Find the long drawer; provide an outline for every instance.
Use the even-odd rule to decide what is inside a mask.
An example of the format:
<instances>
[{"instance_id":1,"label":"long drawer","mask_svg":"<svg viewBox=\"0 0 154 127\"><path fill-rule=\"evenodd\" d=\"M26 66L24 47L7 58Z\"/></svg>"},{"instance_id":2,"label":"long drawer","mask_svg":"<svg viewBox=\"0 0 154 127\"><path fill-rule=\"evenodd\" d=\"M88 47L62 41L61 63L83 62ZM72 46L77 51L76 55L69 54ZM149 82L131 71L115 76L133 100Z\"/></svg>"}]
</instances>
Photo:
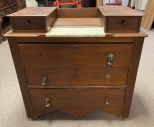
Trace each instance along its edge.
<instances>
[{"instance_id":1,"label":"long drawer","mask_svg":"<svg viewBox=\"0 0 154 127\"><path fill-rule=\"evenodd\" d=\"M21 60L24 66L27 67L72 67L76 66L89 67L100 67L100 68L104 66L115 66L128 67L130 64L131 58L132 56L133 44L18 44L19 48Z\"/></svg>"},{"instance_id":2,"label":"long drawer","mask_svg":"<svg viewBox=\"0 0 154 127\"><path fill-rule=\"evenodd\" d=\"M64 67L54 68L56 67L50 68L52 67L48 68L31 68L27 67L26 69L25 67L25 72L29 87L30 86L40 86L44 87L53 86L96 86L113 85L125 85L126 83L128 68L124 67L114 67L110 68L106 67L98 68L99 67L80 68L72 68L68 67L62 68Z\"/></svg>"},{"instance_id":3,"label":"long drawer","mask_svg":"<svg viewBox=\"0 0 154 127\"><path fill-rule=\"evenodd\" d=\"M55 111L60 111L65 112L69 114L76 115L80 115L95 111L99 111L110 112L120 115L122 110L122 108L124 101L125 89L106 89L99 87L97 88L77 88L57 89L29 89L30 98L31 98L32 107L34 115L38 115L37 116L48 112Z\"/></svg>"}]
</instances>

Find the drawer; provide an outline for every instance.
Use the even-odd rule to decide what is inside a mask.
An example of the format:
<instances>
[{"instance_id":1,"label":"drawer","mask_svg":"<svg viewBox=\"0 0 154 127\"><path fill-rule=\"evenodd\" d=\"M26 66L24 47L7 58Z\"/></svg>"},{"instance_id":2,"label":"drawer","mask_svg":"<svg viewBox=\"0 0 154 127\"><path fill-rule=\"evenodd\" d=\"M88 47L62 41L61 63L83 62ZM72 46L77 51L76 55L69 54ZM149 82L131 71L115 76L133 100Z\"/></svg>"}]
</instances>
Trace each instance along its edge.
<instances>
[{"instance_id":1,"label":"drawer","mask_svg":"<svg viewBox=\"0 0 154 127\"><path fill-rule=\"evenodd\" d=\"M31 100L32 105L33 113L38 116L48 112L55 111L61 111L69 114L76 115L82 115L90 112L97 111L110 112L121 115L121 112L124 100L125 90L123 89L107 89L101 88L68 88L66 89L29 89L29 92Z\"/></svg>"},{"instance_id":2,"label":"drawer","mask_svg":"<svg viewBox=\"0 0 154 127\"><path fill-rule=\"evenodd\" d=\"M13 29L13 31L18 32L18 31L21 32L45 32L49 31L50 28L54 22L56 17L56 7L42 7L40 8L33 7L29 8L25 8L18 11L14 13L8 15L9 18L10 16L11 21L11 25Z\"/></svg>"},{"instance_id":3,"label":"drawer","mask_svg":"<svg viewBox=\"0 0 154 127\"><path fill-rule=\"evenodd\" d=\"M125 85L126 83L128 68L117 67L109 68L104 67L100 68L96 67L82 68L73 68L67 67L63 68L56 68L52 67L54 68L25 68L25 72L29 87L30 86L46 87L59 86L98 86L113 85L117 86L121 85Z\"/></svg>"},{"instance_id":4,"label":"drawer","mask_svg":"<svg viewBox=\"0 0 154 127\"><path fill-rule=\"evenodd\" d=\"M34 17L36 18L29 17L23 18L18 17L14 18L11 18L12 20L11 19L13 28L14 31L30 31L28 30L33 31L45 31L46 25L45 27L45 22L44 18L40 17Z\"/></svg>"},{"instance_id":5,"label":"drawer","mask_svg":"<svg viewBox=\"0 0 154 127\"><path fill-rule=\"evenodd\" d=\"M61 44L19 44L19 50L21 58L21 59L23 63L26 67L73 67L71 66L75 65L75 58L74 54L73 45Z\"/></svg>"},{"instance_id":6,"label":"drawer","mask_svg":"<svg viewBox=\"0 0 154 127\"><path fill-rule=\"evenodd\" d=\"M66 67L79 66L84 68L85 67L100 67L100 68L104 66L115 66L128 67L130 64L131 58L132 56L133 44L18 44L22 62L26 67Z\"/></svg>"},{"instance_id":7,"label":"drawer","mask_svg":"<svg viewBox=\"0 0 154 127\"><path fill-rule=\"evenodd\" d=\"M106 22L107 26L105 30L106 32L113 33L127 33L131 32L130 33L134 32L138 32L140 31L141 17L108 17Z\"/></svg>"}]
</instances>

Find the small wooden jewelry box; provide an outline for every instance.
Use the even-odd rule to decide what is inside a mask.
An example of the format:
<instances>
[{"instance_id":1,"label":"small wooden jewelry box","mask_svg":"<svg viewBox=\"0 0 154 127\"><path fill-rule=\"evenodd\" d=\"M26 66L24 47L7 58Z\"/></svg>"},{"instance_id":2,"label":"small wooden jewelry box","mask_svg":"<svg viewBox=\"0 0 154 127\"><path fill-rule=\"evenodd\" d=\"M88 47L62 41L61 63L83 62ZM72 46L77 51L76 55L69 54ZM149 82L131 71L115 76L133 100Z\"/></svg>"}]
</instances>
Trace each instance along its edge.
<instances>
[{"instance_id":1,"label":"small wooden jewelry box","mask_svg":"<svg viewBox=\"0 0 154 127\"><path fill-rule=\"evenodd\" d=\"M143 14L140 12L127 7L123 7L123 6L120 7L112 5L110 6L104 6L100 7L100 9L104 17L105 25L104 24L105 28L105 32L108 33L128 33L139 32L140 30L141 21Z\"/></svg>"},{"instance_id":2,"label":"small wooden jewelry box","mask_svg":"<svg viewBox=\"0 0 154 127\"><path fill-rule=\"evenodd\" d=\"M53 21L54 22L56 14L56 9L55 7L51 8L47 7L40 7L38 8L32 7L28 8L26 8L12 14L8 15L9 18L10 16L11 22L11 23L13 31L30 32L45 32L49 30L52 25Z\"/></svg>"}]
</instances>

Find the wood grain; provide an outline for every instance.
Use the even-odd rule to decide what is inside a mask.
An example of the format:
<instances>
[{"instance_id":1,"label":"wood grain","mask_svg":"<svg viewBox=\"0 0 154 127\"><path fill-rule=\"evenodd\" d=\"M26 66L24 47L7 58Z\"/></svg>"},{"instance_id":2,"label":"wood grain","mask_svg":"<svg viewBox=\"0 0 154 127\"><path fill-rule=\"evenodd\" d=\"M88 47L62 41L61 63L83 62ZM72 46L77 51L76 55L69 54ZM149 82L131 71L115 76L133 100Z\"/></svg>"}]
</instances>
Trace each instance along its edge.
<instances>
[{"instance_id":1,"label":"wood grain","mask_svg":"<svg viewBox=\"0 0 154 127\"><path fill-rule=\"evenodd\" d=\"M51 13L52 12L56 10L56 7L27 7L29 8L25 8L21 10L16 12L9 15L7 16L10 17L36 17L40 16L45 17L50 15Z\"/></svg>"},{"instance_id":2,"label":"wood grain","mask_svg":"<svg viewBox=\"0 0 154 127\"><path fill-rule=\"evenodd\" d=\"M29 89L30 96L32 101L32 106L35 116L38 116L48 112L55 111L60 111L73 115L78 116L86 114L90 112L98 111L109 112L119 115L121 114L121 108L123 104L124 100L125 90L123 89L113 89L93 88L88 88L84 88L63 89ZM47 108L45 106L45 99L49 97L51 106ZM105 98L107 98L109 99L109 103L107 106L105 103Z\"/></svg>"},{"instance_id":3,"label":"wood grain","mask_svg":"<svg viewBox=\"0 0 154 127\"><path fill-rule=\"evenodd\" d=\"M56 8L54 7L49 7L45 8L43 7L39 8L31 7L30 8L26 8L12 14L8 15L8 17L10 17L12 27L13 31L18 32L47 32L50 28L54 22L56 18Z\"/></svg>"},{"instance_id":4,"label":"wood grain","mask_svg":"<svg viewBox=\"0 0 154 127\"><path fill-rule=\"evenodd\" d=\"M99 18L59 18L55 21L54 26L62 26L60 27L65 26L101 26L101 23Z\"/></svg>"},{"instance_id":5,"label":"wood grain","mask_svg":"<svg viewBox=\"0 0 154 127\"><path fill-rule=\"evenodd\" d=\"M22 66L20 59L19 52L17 45L14 43L13 44L13 40L15 42L17 41L14 39L9 39L9 44L11 51L11 52L13 59L17 75L20 86L20 91L21 89L22 96L24 103L27 115L27 117L31 118L33 115L31 104L30 98L29 96L28 89L26 85L26 80Z\"/></svg>"},{"instance_id":6,"label":"wood grain","mask_svg":"<svg viewBox=\"0 0 154 127\"><path fill-rule=\"evenodd\" d=\"M88 67L100 67L107 66L107 61L106 57L111 51L114 55L112 67L113 66L129 67L129 66L131 59L132 54L133 46L132 44L122 44L124 45L118 44L69 44L60 44L62 45L56 44L51 45L49 44L37 44L39 45L33 44L19 44L18 47L19 45L20 54L22 62L25 67L71 67L77 65L75 66Z\"/></svg>"},{"instance_id":7,"label":"wood grain","mask_svg":"<svg viewBox=\"0 0 154 127\"><path fill-rule=\"evenodd\" d=\"M130 17L126 17L122 16L122 17L117 16L115 17L110 17L106 18L106 22L107 26L106 25L105 31L108 33L134 33L132 32L136 33L136 32L138 33L140 31L141 17L136 17L134 18Z\"/></svg>"},{"instance_id":8,"label":"wood grain","mask_svg":"<svg viewBox=\"0 0 154 127\"><path fill-rule=\"evenodd\" d=\"M34 86L43 87L42 83L43 76L48 76L48 79L46 84L44 87L47 88L51 86L106 86L104 85L116 86L125 85L126 83L128 68L122 67L108 67L110 68L104 67L100 68L96 67L87 67L85 68L81 67L77 68L76 66L72 67L65 67L57 68L59 67L47 68L40 68L42 67L34 68L25 68L25 72L27 80L29 86Z\"/></svg>"},{"instance_id":9,"label":"wood grain","mask_svg":"<svg viewBox=\"0 0 154 127\"><path fill-rule=\"evenodd\" d=\"M88 7L90 8L84 8L76 9L72 8L66 9L62 8L64 9L57 9L57 17L60 18L94 18L98 17L98 10L99 12L98 8L94 8Z\"/></svg>"},{"instance_id":10,"label":"wood grain","mask_svg":"<svg viewBox=\"0 0 154 127\"><path fill-rule=\"evenodd\" d=\"M14 25L14 30L16 31L21 30L19 31L28 30L26 31L30 30L34 31L35 30L40 30L40 31L45 29L45 20L41 17L32 18L30 17L22 18L22 20L19 16L19 18L12 19L13 27Z\"/></svg>"},{"instance_id":11,"label":"wood grain","mask_svg":"<svg viewBox=\"0 0 154 127\"><path fill-rule=\"evenodd\" d=\"M103 15L106 16L126 16L124 17L129 16L133 16L134 17L139 16L143 16L143 13L140 12L136 10L134 10L128 7L122 6L109 5L105 5L98 8L102 9L101 10Z\"/></svg>"},{"instance_id":12,"label":"wood grain","mask_svg":"<svg viewBox=\"0 0 154 127\"><path fill-rule=\"evenodd\" d=\"M95 40L95 44L93 40L93 43L94 47L95 47L96 43L101 43L102 46L103 44L107 45L107 47L111 44L115 49L119 49L112 45L119 45L123 48L125 44L130 45L135 44L135 48L133 45L133 50L128 50L133 55L131 55L133 62L134 63L130 62L131 66L129 66L129 71L127 79L126 86L124 85L119 86L116 82L118 83L123 82L120 78L122 78L121 75L115 82L114 80L115 84L110 85L110 84L105 85L103 82L104 86L90 86L86 85L86 88L90 88L89 87L93 88L112 89L116 88L117 89L122 88L126 88L126 96L125 100L124 107L118 108L119 109L111 108L107 109L109 110L102 110L100 111L109 112L124 117L128 117L131 104L132 95L133 91L132 91L134 87L135 77L134 75L136 74L139 59L135 58L139 56L134 54L139 51L135 51L137 50L141 51L140 47L138 50L138 45L143 42L142 38L120 38L114 37L116 38L105 37L107 38L101 38L101 40L98 39L100 38L92 38ZM30 88L31 89L39 88L40 90L44 88L44 87L40 86L38 88L39 83L35 86L33 82L32 85L34 86L28 86L28 81L31 80L30 77L31 77L33 81L34 77L29 75L32 74L36 71L30 72L26 70L29 67L25 61L24 63L22 58L23 52L27 53L24 56L25 56L29 59L28 57L33 54L38 54L33 51L40 51L46 49L48 50L49 45L54 45L55 40L54 42L53 38L41 38L44 39L38 38L16 38L16 40L12 38L9 38L13 41L9 41L20 49L20 53L17 49L18 48L10 47L15 49L12 50L18 51L18 55L13 53L13 57L18 59L22 61L22 62L18 63L18 65L15 61L16 66L20 65L21 66L22 64L22 69L16 69L19 74L18 77L21 81L21 74L24 74L24 79L22 83L21 88L24 98L25 98L25 96L29 95L29 92L24 89ZM29 117L33 118L51 111L55 111L55 109L43 110L45 109L39 108L35 113L35 109L31 109L32 103L36 104L35 103L35 101L33 102L30 101L30 98L26 98L28 99L24 99L25 105L28 113L29 113ZM45 88L45 90L48 89L58 89L62 88L66 89L71 88L82 88L85 86L79 86L71 85L55 86L48 84L51 86ZM97 109L94 108L94 110L91 110L87 109L87 112L72 112L71 110L67 109L59 110L67 113L75 115L79 115L91 112ZM40 41L44 42L45 41L47 43L43 44L47 46L40 46L40 48L36 48L36 50L31 51L29 55L27 54L29 49L30 50L31 50L28 45L32 45L37 46L41 44ZM79 42L83 44L84 43L85 47L91 40L91 44L92 42L92 39L82 38L77 38L77 46ZM41 72L37 72L36 77L37 75L38 74L42 74L42 73L44 69L41 68L47 64L45 63L40 66L37 65L41 62L37 62L36 64L35 62L35 66L31 66L32 68L33 69L39 67L40 71ZM64 51L63 49L67 51L69 51L67 47L69 41L71 41L71 38L67 38L63 39L61 38L63 43L65 42L65 48L64 47L60 50ZM93 49L96 49L96 51L100 51L102 52L104 50L99 50L97 48L91 48L87 50L83 50L83 51L94 52L95 55L95 53ZM72 46L76 43L74 43L76 39L74 37L72 40L73 43L70 42L70 47L68 48L72 49ZM31 62L35 59L36 61L40 56L36 57L36 56L30 60ZM123 49L125 50L122 51L122 56L127 50ZM105 67L101 69L108 71L108 69L104 66ZM112 69L111 73L114 73L114 68L110 68ZM20 48L17 46L22 45L23 45L23 49L21 48L22 46ZM47 67L46 72L47 72L51 71ZM60 45L64 45L64 44L59 43L59 47L60 49ZM89 70L86 69L86 73L87 71L89 72L91 70L87 69ZM35 78L35 82L39 78ZM42 55L46 55L47 51L45 54L40 54ZM29 77L25 75L28 73ZM52 64L50 64L49 68L50 68ZM94 72L93 68L91 72ZM26 69L25 69L24 70L25 66L26 64ZM96 72L99 68L98 69L96 67ZM21 49L23 50L21 54L21 50ZM49 50L51 51L49 52L53 51L55 50ZM80 79L83 81L83 78ZM44 94L43 95L41 94L42 98ZM33 113L31 115L30 112ZM96 64L97 62L93 63ZM80 68L82 69L86 68L84 67L85 68ZM37 93L36 96L38 95L39 96ZM31 111L28 110L32 110L32 112ZM23 43L20 42L25 42ZM80 50L80 45L79 48ZM74 47L73 50L74 52ZM126 60L128 59L123 59ZM134 64L135 61L135 66ZM58 64L53 64L56 65ZM57 66L52 66L55 67ZM44 100L43 103L44 105Z\"/></svg>"},{"instance_id":13,"label":"wood grain","mask_svg":"<svg viewBox=\"0 0 154 127\"><path fill-rule=\"evenodd\" d=\"M132 99L133 95L134 88L137 74L138 68L139 63L142 50L144 38L137 38L135 42L134 43L133 58L132 58L130 70L128 74L127 84L128 88L127 87L125 99L126 100L123 108L123 113L122 117L125 118L127 118L129 115L130 110L131 106Z\"/></svg>"}]
</instances>

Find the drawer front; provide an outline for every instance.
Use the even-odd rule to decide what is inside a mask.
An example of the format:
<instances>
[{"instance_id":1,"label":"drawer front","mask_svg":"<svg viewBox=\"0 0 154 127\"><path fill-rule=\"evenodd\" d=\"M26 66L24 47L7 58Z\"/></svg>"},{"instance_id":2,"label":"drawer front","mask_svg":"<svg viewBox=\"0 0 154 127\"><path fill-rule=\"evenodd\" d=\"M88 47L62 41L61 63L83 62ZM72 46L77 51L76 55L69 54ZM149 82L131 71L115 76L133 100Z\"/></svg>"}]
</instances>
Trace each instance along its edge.
<instances>
[{"instance_id":1,"label":"drawer front","mask_svg":"<svg viewBox=\"0 0 154 127\"><path fill-rule=\"evenodd\" d=\"M21 30L25 31L23 30L28 31L30 30L33 31L37 30L40 31L44 30L44 32L46 27L45 24L45 19L42 17L37 17L33 18L31 17L27 18L29 17L24 18L18 17L20 18L16 17L14 18L12 18L12 22L13 30L17 31L20 30L21 32Z\"/></svg>"},{"instance_id":2,"label":"drawer front","mask_svg":"<svg viewBox=\"0 0 154 127\"><path fill-rule=\"evenodd\" d=\"M69 114L76 115L82 115L91 112L100 110L101 111L114 113L120 115L121 113L122 108L124 100L125 90L123 89L113 89L93 88L69 88L67 89L29 89L30 96L32 104L33 113L36 115L40 115L48 112L55 111L61 111Z\"/></svg>"},{"instance_id":3,"label":"drawer front","mask_svg":"<svg viewBox=\"0 0 154 127\"><path fill-rule=\"evenodd\" d=\"M130 64L131 58L132 56L133 44L36 44L18 44L22 62L23 63L25 67L74 67L74 66L86 68L85 67L100 67L106 66L115 67L113 66L128 67Z\"/></svg>"},{"instance_id":4,"label":"drawer front","mask_svg":"<svg viewBox=\"0 0 154 127\"><path fill-rule=\"evenodd\" d=\"M95 86L114 85L125 85L126 83L128 68L117 67L109 68L104 67L100 68L95 67L87 68L74 68L67 67L63 68L25 68L25 72L29 87L30 86L38 86L42 87L59 86Z\"/></svg>"},{"instance_id":5,"label":"drawer front","mask_svg":"<svg viewBox=\"0 0 154 127\"><path fill-rule=\"evenodd\" d=\"M106 32L112 32L110 33L114 32L113 33L119 32L123 33L124 32L128 33L126 32L139 32L140 27L141 19L140 17L136 18L138 17L109 17L107 21L107 28Z\"/></svg>"}]
</instances>

